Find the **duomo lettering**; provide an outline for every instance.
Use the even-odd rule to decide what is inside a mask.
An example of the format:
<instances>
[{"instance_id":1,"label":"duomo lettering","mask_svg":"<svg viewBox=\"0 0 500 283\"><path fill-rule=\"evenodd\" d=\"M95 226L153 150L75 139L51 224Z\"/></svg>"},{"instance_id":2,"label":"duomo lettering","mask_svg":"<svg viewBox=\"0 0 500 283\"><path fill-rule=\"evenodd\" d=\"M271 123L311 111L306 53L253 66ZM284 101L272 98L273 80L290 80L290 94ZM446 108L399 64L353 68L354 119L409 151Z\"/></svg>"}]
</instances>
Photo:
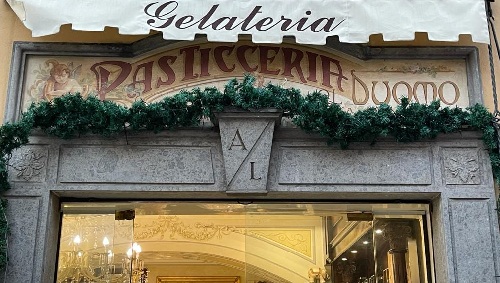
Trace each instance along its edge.
<instances>
[{"instance_id":1,"label":"duomo lettering","mask_svg":"<svg viewBox=\"0 0 500 283\"><path fill-rule=\"evenodd\" d=\"M371 81L371 87L365 82L355 75L355 70L351 70L352 90L352 100L355 105L365 105L371 100L372 104L379 105L383 103L390 104L392 100L399 104L401 95L407 97L412 101L423 103L428 103L435 100L438 100L446 105L454 105L460 97L460 90L457 84L451 81L436 82L432 81L417 81L413 84L403 81L398 81L394 83L387 81ZM451 95L445 96L445 89Z\"/></svg>"}]
</instances>

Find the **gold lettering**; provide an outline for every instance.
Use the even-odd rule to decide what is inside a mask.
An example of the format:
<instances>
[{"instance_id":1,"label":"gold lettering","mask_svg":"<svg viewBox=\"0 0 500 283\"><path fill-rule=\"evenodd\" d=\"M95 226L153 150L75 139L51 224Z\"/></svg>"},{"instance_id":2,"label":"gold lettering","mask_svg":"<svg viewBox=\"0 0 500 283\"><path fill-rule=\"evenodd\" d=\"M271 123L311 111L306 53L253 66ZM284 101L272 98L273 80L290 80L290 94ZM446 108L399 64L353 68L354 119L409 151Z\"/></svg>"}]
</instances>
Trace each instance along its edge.
<instances>
[{"instance_id":1,"label":"gold lettering","mask_svg":"<svg viewBox=\"0 0 500 283\"><path fill-rule=\"evenodd\" d=\"M355 70L351 70L352 80L353 78L352 93L352 99L354 104L358 105L362 105L366 104L369 98L369 91L366 84L354 74ZM365 96L363 100L357 100L356 93L356 82L358 82L363 88L365 92Z\"/></svg>"},{"instance_id":2,"label":"gold lettering","mask_svg":"<svg viewBox=\"0 0 500 283\"><path fill-rule=\"evenodd\" d=\"M444 81L439 87L438 93L441 101L448 105L452 105L456 103L458 100L460 96L460 91L458 86L453 82L449 81ZM443 89L446 84L449 84L453 86L455 91L455 97L453 101L451 103L447 101L446 100L444 96Z\"/></svg>"},{"instance_id":3,"label":"gold lettering","mask_svg":"<svg viewBox=\"0 0 500 283\"><path fill-rule=\"evenodd\" d=\"M394 100L399 104L401 103L398 97L397 90L398 86L400 85L404 85L406 86L408 91L407 95L409 100L411 101L413 92L412 89L412 88L407 82L403 81L398 81L394 86L392 90L392 95Z\"/></svg>"},{"instance_id":4,"label":"gold lettering","mask_svg":"<svg viewBox=\"0 0 500 283\"><path fill-rule=\"evenodd\" d=\"M379 105L383 103L388 104L390 100L391 96L390 86L389 85L389 81L383 81L384 86L385 84L386 90L386 97L384 101L382 102L381 102L376 98L375 91L376 83L377 85L378 81L372 81L372 98L373 102L377 105Z\"/></svg>"},{"instance_id":5,"label":"gold lettering","mask_svg":"<svg viewBox=\"0 0 500 283\"><path fill-rule=\"evenodd\" d=\"M413 95L417 103L418 102L419 102L417 95L417 90L419 86L422 86L423 88L423 93L425 101L425 103L428 103L428 87L431 86L432 88L433 93L432 100L435 100L437 97L438 93L436 84L432 82L427 82L417 81L414 85L413 91Z\"/></svg>"}]
</instances>

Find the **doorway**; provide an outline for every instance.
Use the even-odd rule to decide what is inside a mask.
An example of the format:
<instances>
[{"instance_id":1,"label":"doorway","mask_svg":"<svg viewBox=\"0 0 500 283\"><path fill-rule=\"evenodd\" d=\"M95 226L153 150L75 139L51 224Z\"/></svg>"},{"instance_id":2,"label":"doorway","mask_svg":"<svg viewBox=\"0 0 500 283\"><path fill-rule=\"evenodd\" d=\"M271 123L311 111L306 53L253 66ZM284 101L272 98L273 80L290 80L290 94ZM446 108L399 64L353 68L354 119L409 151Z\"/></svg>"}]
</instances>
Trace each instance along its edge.
<instances>
[{"instance_id":1,"label":"doorway","mask_svg":"<svg viewBox=\"0 0 500 283\"><path fill-rule=\"evenodd\" d=\"M61 207L62 215L56 283L189 283L193 282L232 283L407 283L431 282L429 273L431 253L428 204L362 203L330 203L264 202L260 203L214 202L159 202L62 202Z\"/></svg>"}]
</instances>

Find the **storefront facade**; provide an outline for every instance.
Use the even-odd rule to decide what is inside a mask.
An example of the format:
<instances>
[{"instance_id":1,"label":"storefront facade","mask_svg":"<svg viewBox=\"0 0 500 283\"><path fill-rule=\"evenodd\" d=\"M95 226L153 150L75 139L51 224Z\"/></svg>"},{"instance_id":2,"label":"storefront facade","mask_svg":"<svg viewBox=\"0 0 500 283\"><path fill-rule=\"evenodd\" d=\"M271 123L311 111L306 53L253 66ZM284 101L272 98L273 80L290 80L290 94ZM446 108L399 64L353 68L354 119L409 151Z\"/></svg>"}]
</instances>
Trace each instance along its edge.
<instances>
[{"instance_id":1,"label":"storefront facade","mask_svg":"<svg viewBox=\"0 0 500 283\"><path fill-rule=\"evenodd\" d=\"M9 176L12 188L3 195L8 201L7 218L9 223L8 264L2 278L7 282L142 282L146 267L149 282L242 282L249 283L294 282L497 282L500 274L499 233L493 176L487 150L479 132L466 130L439 136L435 139L406 143L383 137L375 143L357 142L344 149L320 136L302 131L275 109L249 112L228 109L217 114L217 120L205 120L197 127L159 133L126 131L111 137L88 135L65 141L33 130L29 144L15 151L11 159ZM137 99L152 103L187 88L222 87L231 78L241 79L248 73L256 78L256 87L271 83L284 87L295 87L305 93L321 90L330 100L350 112L384 103L397 107L402 94L422 104L439 99L442 105L464 108L478 103L490 106L491 100L484 46L425 46L387 47L341 43L331 37L321 46L300 45L288 39L280 44L255 43L243 35L236 43L212 42L202 35L193 41L165 41L159 34L141 38L118 36L106 40L109 31L98 41L90 35L88 40L44 40L35 43L35 38L11 36L12 53L4 121L17 121L32 102L51 100L65 92L78 92L129 107ZM58 77L65 73L67 80L61 83ZM136 250L135 241L143 247Z\"/></svg>"}]
</instances>

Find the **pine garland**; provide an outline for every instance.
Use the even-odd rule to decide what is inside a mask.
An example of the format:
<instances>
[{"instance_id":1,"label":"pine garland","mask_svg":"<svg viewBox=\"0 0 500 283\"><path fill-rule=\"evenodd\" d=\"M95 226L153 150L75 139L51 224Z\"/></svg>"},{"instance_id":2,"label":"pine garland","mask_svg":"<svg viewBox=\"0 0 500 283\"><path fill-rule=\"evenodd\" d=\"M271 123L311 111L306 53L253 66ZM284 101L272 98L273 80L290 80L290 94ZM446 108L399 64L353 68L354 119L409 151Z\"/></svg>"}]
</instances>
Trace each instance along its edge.
<instances>
[{"instance_id":1,"label":"pine garland","mask_svg":"<svg viewBox=\"0 0 500 283\"><path fill-rule=\"evenodd\" d=\"M10 189L7 177L8 169L8 159L14 150L27 143L31 130L35 128L41 128L46 134L66 139L90 133L108 136L128 130L136 131L149 130L157 133L164 130L172 130L184 127L198 126L202 118L208 117L214 121L214 113L223 111L225 107L235 107L250 111L263 108L276 108L283 111L283 116L291 118L293 123L305 131L311 133L318 133L326 138L329 144L338 143L345 149L353 141L366 141L373 144L378 138L392 136L397 142L409 142L434 138L441 133L459 132L465 125L483 133L482 138L489 153L494 176L500 184L500 158L492 115L484 106L477 104L464 110L460 108L441 108L437 101L427 105L409 102L407 98L402 98L399 106L394 109L386 104L358 111L353 114L343 111L339 105L329 103L327 96L320 92L314 92L303 96L297 89L286 89L280 86L269 84L264 87L254 87L255 78L246 75L242 81L233 79L228 82L222 92L215 88L185 90L172 97L166 97L162 101L149 104L143 101L137 101L128 109L109 101L102 101L92 96L84 98L78 94L68 94L49 102L45 101L31 106L19 122L0 125L0 193ZM6 266L6 237L0 239L0 269ZM0 217L0 235L6 235L8 220L4 217ZM0 211L5 215L6 201L2 200L0 204Z\"/></svg>"}]
</instances>

